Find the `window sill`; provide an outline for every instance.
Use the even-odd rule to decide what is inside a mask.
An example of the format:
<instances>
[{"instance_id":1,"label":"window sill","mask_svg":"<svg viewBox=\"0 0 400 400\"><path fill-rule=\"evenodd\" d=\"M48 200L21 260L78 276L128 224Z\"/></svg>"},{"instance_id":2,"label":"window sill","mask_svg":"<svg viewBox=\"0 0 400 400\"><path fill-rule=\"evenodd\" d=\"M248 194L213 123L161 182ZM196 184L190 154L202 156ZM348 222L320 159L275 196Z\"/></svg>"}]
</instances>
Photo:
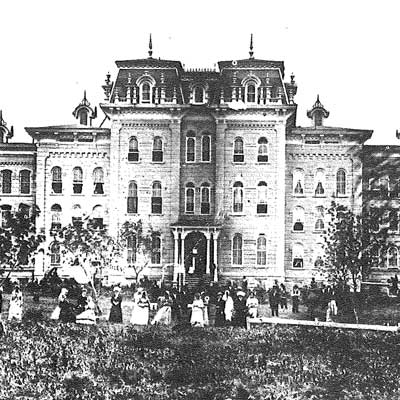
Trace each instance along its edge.
<instances>
[{"instance_id":1,"label":"window sill","mask_svg":"<svg viewBox=\"0 0 400 400\"><path fill-rule=\"evenodd\" d=\"M246 165L246 162L245 161L241 162L236 162L232 161L232 165Z\"/></svg>"},{"instance_id":2,"label":"window sill","mask_svg":"<svg viewBox=\"0 0 400 400\"><path fill-rule=\"evenodd\" d=\"M128 160L126 161L130 164L137 164L141 163L141 160L136 161L132 161Z\"/></svg>"},{"instance_id":3,"label":"window sill","mask_svg":"<svg viewBox=\"0 0 400 400\"><path fill-rule=\"evenodd\" d=\"M297 194L293 193L293 197L298 198L304 198L307 196L304 194Z\"/></svg>"},{"instance_id":4,"label":"window sill","mask_svg":"<svg viewBox=\"0 0 400 400\"><path fill-rule=\"evenodd\" d=\"M324 195L318 195L314 194L313 197L314 198L327 198L327 195L323 194Z\"/></svg>"},{"instance_id":5,"label":"window sill","mask_svg":"<svg viewBox=\"0 0 400 400\"><path fill-rule=\"evenodd\" d=\"M305 230L300 231L298 230L293 230L292 228L291 232L293 233L297 233L295 234L300 233L305 233Z\"/></svg>"},{"instance_id":6,"label":"window sill","mask_svg":"<svg viewBox=\"0 0 400 400\"><path fill-rule=\"evenodd\" d=\"M205 161L201 160L200 163L205 164L211 164L212 163L211 159L210 161Z\"/></svg>"},{"instance_id":7,"label":"window sill","mask_svg":"<svg viewBox=\"0 0 400 400\"><path fill-rule=\"evenodd\" d=\"M60 196L64 195L64 193L50 193L51 196Z\"/></svg>"},{"instance_id":8,"label":"window sill","mask_svg":"<svg viewBox=\"0 0 400 400\"><path fill-rule=\"evenodd\" d=\"M254 164L259 165L269 165L272 163L268 161L266 162L262 162L258 161Z\"/></svg>"},{"instance_id":9,"label":"window sill","mask_svg":"<svg viewBox=\"0 0 400 400\"><path fill-rule=\"evenodd\" d=\"M270 214L266 213L256 213L255 216L258 217L266 217Z\"/></svg>"},{"instance_id":10,"label":"window sill","mask_svg":"<svg viewBox=\"0 0 400 400\"><path fill-rule=\"evenodd\" d=\"M339 194L341 195L337 194L336 193L336 198L347 198L350 196L346 194Z\"/></svg>"},{"instance_id":11,"label":"window sill","mask_svg":"<svg viewBox=\"0 0 400 400\"><path fill-rule=\"evenodd\" d=\"M150 213L149 216L157 217L161 217L165 215L166 214L161 213L161 214Z\"/></svg>"},{"instance_id":12,"label":"window sill","mask_svg":"<svg viewBox=\"0 0 400 400\"><path fill-rule=\"evenodd\" d=\"M103 197L107 195L105 193L101 194L99 194L93 193L93 196L98 197Z\"/></svg>"},{"instance_id":13,"label":"window sill","mask_svg":"<svg viewBox=\"0 0 400 400\"><path fill-rule=\"evenodd\" d=\"M85 194L83 193L73 193L70 195L75 196L85 196Z\"/></svg>"},{"instance_id":14,"label":"window sill","mask_svg":"<svg viewBox=\"0 0 400 400\"><path fill-rule=\"evenodd\" d=\"M247 216L247 214L246 214L242 212L243 213L231 213L230 216L237 217Z\"/></svg>"},{"instance_id":15,"label":"window sill","mask_svg":"<svg viewBox=\"0 0 400 400\"><path fill-rule=\"evenodd\" d=\"M152 159L151 163L154 164L165 164L165 161L153 161ZM138 163L140 162L135 162Z\"/></svg>"},{"instance_id":16,"label":"window sill","mask_svg":"<svg viewBox=\"0 0 400 400\"><path fill-rule=\"evenodd\" d=\"M313 233L316 234L324 234L327 232L324 230L313 230Z\"/></svg>"}]
</instances>

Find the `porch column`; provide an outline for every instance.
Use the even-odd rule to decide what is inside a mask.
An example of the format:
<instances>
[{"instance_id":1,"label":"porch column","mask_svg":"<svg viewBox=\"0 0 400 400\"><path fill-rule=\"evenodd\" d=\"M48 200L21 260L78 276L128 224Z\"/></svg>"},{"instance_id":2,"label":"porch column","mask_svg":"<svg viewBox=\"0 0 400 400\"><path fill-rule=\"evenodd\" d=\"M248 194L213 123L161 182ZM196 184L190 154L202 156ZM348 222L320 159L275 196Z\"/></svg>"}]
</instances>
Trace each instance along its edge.
<instances>
[{"instance_id":1,"label":"porch column","mask_svg":"<svg viewBox=\"0 0 400 400\"><path fill-rule=\"evenodd\" d=\"M178 245L179 233L176 228L173 230L174 242L174 259L173 278L173 282L177 282L178 280L178 266L179 268L178 261Z\"/></svg>"},{"instance_id":2,"label":"porch column","mask_svg":"<svg viewBox=\"0 0 400 400\"><path fill-rule=\"evenodd\" d=\"M207 248L206 265L206 274L210 274L210 265L211 247L211 236L210 232L206 232L205 234L207 241Z\"/></svg>"},{"instance_id":3,"label":"porch column","mask_svg":"<svg viewBox=\"0 0 400 400\"><path fill-rule=\"evenodd\" d=\"M184 241L187 234L188 233L183 230L182 229L181 236L181 257L180 262L181 266L181 270L183 274L182 281L182 285L185 285L185 277L186 273L185 268L185 250Z\"/></svg>"},{"instance_id":4,"label":"porch column","mask_svg":"<svg viewBox=\"0 0 400 400\"><path fill-rule=\"evenodd\" d=\"M217 250L218 252L217 241L219 233L219 232L214 231L213 234L213 255L214 273L214 282L217 282L218 280L218 267L217 265L218 261L218 257Z\"/></svg>"}]
</instances>

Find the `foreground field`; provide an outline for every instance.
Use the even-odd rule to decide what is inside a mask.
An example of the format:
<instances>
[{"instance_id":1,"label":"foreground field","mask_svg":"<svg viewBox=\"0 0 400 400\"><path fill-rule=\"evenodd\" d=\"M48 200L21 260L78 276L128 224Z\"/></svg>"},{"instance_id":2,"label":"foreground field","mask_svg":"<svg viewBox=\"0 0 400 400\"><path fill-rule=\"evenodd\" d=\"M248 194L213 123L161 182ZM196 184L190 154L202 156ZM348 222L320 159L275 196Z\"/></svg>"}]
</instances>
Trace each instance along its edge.
<instances>
[{"instance_id":1,"label":"foreground field","mask_svg":"<svg viewBox=\"0 0 400 400\"><path fill-rule=\"evenodd\" d=\"M183 327L172 329L150 327L140 331L120 325L85 327L47 322L26 322L20 325L8 325L8 333L2 337L0 345L0 399L104 399L207 400L286 399L399 399L398 378L400 374L400 337L396 334L361 332L347 332L320 328L280 327L266 327L249 331L241 329L194 329Z\"/></svg>"}]
</instances>

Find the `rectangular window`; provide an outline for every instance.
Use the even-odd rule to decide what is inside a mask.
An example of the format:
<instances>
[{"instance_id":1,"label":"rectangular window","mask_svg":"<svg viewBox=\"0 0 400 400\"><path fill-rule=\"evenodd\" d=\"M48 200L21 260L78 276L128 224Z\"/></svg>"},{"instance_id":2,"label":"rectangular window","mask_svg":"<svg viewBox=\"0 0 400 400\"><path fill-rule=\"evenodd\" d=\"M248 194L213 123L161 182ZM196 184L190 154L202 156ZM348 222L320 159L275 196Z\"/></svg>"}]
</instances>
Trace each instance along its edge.
<instances>
[{"instance_id":1,"label":"rectangular window","mask_svg":"<svg viewBox=\"0 0 400 400\"><path fill-rule=\"evenodd\" d=\"M137 213L138 211L138 198L136 197L128 197L127 204L127 212L130 213Z\"/></svg>"},{"instance_id":2,"label":"rectangular window","mask_svg":"<svg viewBox=\"0 0 400 400\"><path fill-rule=\"evenodd\" d=\"M151 213L154 214L162 214L162 198L160 197L152 197L151 202Z\"/></svg>"},{"instance_id":3,"label":"rectangular window","mask_svg":"<svg viewBox=\"0 0 400 400\"><path fill-rule=\"evenodd\" d=\"M137 151L132 151L128 152L128 161L133 162L138 162L139 160L139 152Z\"/></svg>"}]
</instances>

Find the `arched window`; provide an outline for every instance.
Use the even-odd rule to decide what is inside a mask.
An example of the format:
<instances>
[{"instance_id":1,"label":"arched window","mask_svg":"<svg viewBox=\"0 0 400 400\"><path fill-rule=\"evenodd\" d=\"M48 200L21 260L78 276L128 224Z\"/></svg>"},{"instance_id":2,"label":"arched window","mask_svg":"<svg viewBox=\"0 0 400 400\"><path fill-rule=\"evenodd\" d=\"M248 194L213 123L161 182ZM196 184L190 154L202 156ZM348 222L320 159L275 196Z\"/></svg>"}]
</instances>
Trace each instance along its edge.
<instances>
[{"instance_id":1,"label":"arched window","mask_svg":"<svg viewBox=\"0 0 400 400\"><path fill-rule=\"evenodd\" d=\"M104 194L104 173L102 168L100 167L96 167L93 172L94 188L94 194Z\"/></svg>"},{"instance_id":2,"label":"arched window","mask_svg":"<svg viewBox=\"0 0 400 400\"><path fill-rule=\"evenodd\" d=\"M318 268L324 266L324 258L325 254L324 251L324 247L323 243L316 243L316 245L314 249L314 258L313 256L314 262L314 267Z\"/></svg>"},{"instance_id":3,"label":"arched window","mask_svg":"<svg viewBox=\"0 0 400 400\"><path fill-rule=\"evenodd\" d=\"M195 138L193 137L187 137L186 140L186 162L194 162L195 160Z\"/></svg>"},{"instance_id":4,"label":"arched window","mask_svg":"<svg viewBox=\"0 0 400 400\"><path fill-rule=\"evenodd\" d=\"M127 213L135 213L135 215L138 211L138 192L137 183L134 181L130 181L132 182L129 182L128 190L127 207Z\"/></svg>"},{"instance_id":5,"label":"arched window","mask_svg":"<svg viewBox=\"0 0 400 400\"><path fill-rule=\"evenodd\" d=\"M0 206L1 210L1 227L4 228L9 228L10 226L12 213L11 212L12 208L11 205L2 205Z\"/></svg>"},{"instance_id":6,"label":"arched window","mask_svg":"<svg viewBox=\"0 0 400 400\"><path fill-rule=\"evenodd\" d=\"M160 265L161 263L161 238L159 234L153 234L152 237L152 246L151 263L156 265Z\"/></svg>"},{"instance_id":7,"label":"arched window","mask_svg":"<svg viewBox=\"0 0 400 400\"><path fill-rule=\"evenodd\" d=\"M31 181L31 172L28 170L22 170L20 173L19 177L20 179L20 193L23 194L28 194L30 193Z\"/></svg>"},{"instance_id":8,"label":"arched window","mask_svg":"<svg viewBox=\"0 0 400 400\"><path fill-rule=\"evenodd\" d=\"M194 212L195 189L195 188L193 183L188 183L186 184L185 197L185 212L188 213L193 214Z\"/></svg>"},{"instance_id":9,"label":"arched window","mask_svg":"<svg viewBox=\"0 0 400 400\"><path fill-rule=\"evenodd\" d=\"M151 209L151 213L154 214L162 214L162 189L161 182L157 181L154 181L152 185Z\"/></svg>"},{"instance_id":10,"label":"arched window","mask_svg":"<svg viewBox=\"0 0 400 400\"><path fill-rule=\"evenodd\" d=\"M294 243L293 248L293 268L303 268L304 264L304 248L302 244L300 243Z\"/></svg>"},{"instance_id":11,"label":"arched window","mask_svg":"<svg viewBox=\"0 0 400 400\"><path fill-rule=\"evenodd\" d=\"M136 263L137 247L136 236L132 234L127 237L127 261L128 265L131 265Z\"/></svg>"},{"instance_id":12,"label":"arched window","mask_svg":"<svg viewBox=\"0 0 400 400\"><path fill-rule=\"evenodd\" d=\"M315 195L318 196L323 196L325 193L325 173L323 169L317 169L315 176L315 180L314 184L315 190Z\"/></svg>"},{"instance_id":13,"label":"arched window","mask_svg":"<svg viewBox=\"0 0 400 400\"><path fill-rule=\"evenodd\" d=\"M234 149L233 162L244 162L244 150L243 139L241 138L236 138L234 141Z\"/></svg>"},{"instance_id":14,"label":"arched window","mask_svg":"<svg viewBox=\"0 0 400 400\"><path fill-rule=\"evenodd\" d=\"M129 161L134 162L138 162L139 160L139 152L138 141L136 137L132 137L129 141L128 160Z\"/></svg>"},{"instance_id":15,"label":"arched window","mask_svg":"<svg viewBox=\"0 0 400 400\"><path fill-rule=\"evenodd\" d=\"M62 209L60 205L58 204L54 204L51 208L51 229L52 231L61 229L61 215Z\"/></svg>"},{"instance_id":16,"label":"arched window","mask_svg":"<svg viewBox=\"0 0 400 400\"><path fill-rule=\"evenodd\" d=\"M152 161L155 162L162 162L163 160L163 142L161 137L156 136L155 138L154 136L153 142Z\"/></svg>"},{"instance_id":17,"label":"arched window","mask_svg":"<svg viewBox=\"0 0 400 400\"><path fill-rule=\"evenodd\" d=\"M51 171L52 179L52 189L53 193L59 194L62 193L62 172L61 167L55 166L57 167L53 167Z\"/></svg>"},{"instance_id":18,"label":"arched window","mask_svg":"<svg viewBox=\"0 0 400 400\"><path fill-rule=\"evenodd\" d=\"M268 162L268 142L266 138L265 137L261 137L258 141L258 156L257 161L260 162Z\"/></svg>"},{"instance_id":19,"label":"arched window","mask_svg":"<svg viewBox=\"0 0 400 400\"><path fill-rule=\"evenodd\" d=\"M266 248L266 239L265 235L260 235L257 239L257 265L266 265L266 253L267 255Z\"/></svg>"},{"instance_id":20,"label":"arched window","mask_svg":"<svg viewBox=\"0 0 400 400\"><path fill-rule=\"evenodd\" d=\"M388 258L387 262L388 262L387 266L390 268L397 268L398 266L398 249L395 247L393 246L389 248L388 253Z\"/></svg>"},{"instance_id":21,"label":"arched window","mask_svg":"<svg viewBox=\"0 0 400 400\"><path fill-rule=\"evenodd\" d=\"M243 212L243 184L240 182L235 182L233 186L233 212L235 213L239 213Z\"/></svg>"},{"instance_id":22,"label":"arched window","mask_svg":"<svg viewBox=\"0 0 400 400\"><path fill-rule=\"evenodd\" d=\"M203 214L210 214L210 188L208 183L203 183L201 186L201 206L200 213Z\"/></svg>"},{"instance_id":23,"label":"arched window","mask_svg":"<svg viewBox=\"0 0 400 400\"><path fill-rule=\"evenodd\" d=\"M147 82L143 82L140 88L141 99L141 103L151 103L151 85Z\"/></svg>"},{"instance_id":24,"label":"arched window","mask_svg":"<svg viewBox=\"0 0 400 400\"><path fill-rule=\"evenodd\" d=\"M246 97L247 103L255 103L256 101L256 86L253 84L255 83L249 83L246 87Z\"/></svg>"},{"instance_id":25,"label":"arched window","mask_svg":"<svg viewBox=\"0 0 400 400\"><path fill-rule=\"evenodd\" d=\"M235 234L233 238L232 249L232 255L233 265L242 265L242 235L237 233L238 234Z\"/></svg>"},{"instance_id":26,"label":"arched window","mask_svg":"<svg viewBox=\"0 0 400 400\"><path fill-rule=\"evenodd\" d=\"M100 205L96 205L93 209L91 219L91 225L93 229L103 229L104 227L104 214L103 207Z\"/></svg>"},{"instance_id":27,"label":"arched window","mask_svg":"<svg viewBox=\"0 0 400 400\"><path fill-rule=\"evenodd\" d=\"M389 228L391 232L395 232L398 233L399 231L400 225L399 227L400 215L400 211L396 209L391 209L389 215Z\"/></svg>"},{"instance_id":28,"label":"arched window","mask_svg":"<svg viewBox=\"0 0 400 400\"><path fill-rule=\"evenodd\" d=\"M304 171L301 169L295 169L293 175L293 194L296 195L303 195L304 193Z\"/></svg>"},{"instance_id":29,"label":"arched window","mask_svg":"<svg viewBox=\"0 0 400 400\"><path fill-rule=\"evenodd\" d=\"M73 193L76 194L80 194L82 193L83 183L83 172L81 167L75 167L73 170Z\"/></svg>"},{"instance_id":30,"label":"arched window","mask_svg":"<svg viewBox=\"0 0 400 400\"><path fill-rule=\"evenodd\" d=\"M346 173L343 169L339 169L336 176L336 190L337 196L345 196L346 194Z\"/></svg>"},{"instance_id":31,"label":"arched window","mask_svg":"<svg viewBox=\"0 0 400 400\"><path fill-rule=\"evenodd\" d=\"M11 185L12 179L12 172L9 170L3 170L2 173L2 193L5 194L9 194L11 193L12 183Z\"/></svg>"},{"instance_id":32,"label":"arched window","mask_svg":"<svg viewBox=\"0 0 400 400\"><path fill-rule=\"evenodd\" d=\"M316 206L315 219L315 231L322 231L325 229L324 218L324 207L322 206L318 206L317 208Z\"/></svg>"},{"instance_id":33,"label":"arched window","mask_svg":"<svg viewBox=\"0 0 400 400\"><path fill-rule=\"evenodd\" d=\"M267 183L263 181L260 181L257 187L257 214L266 214L267 212Z\"/></svg>"},{"instance_id":34,"label":"arched window","mask_svg":"<svg viewBox=\"0 0 400 400\"><path fill-rule=\"evenodd\" d=\"M293 230L296 231L303 231L304 229L304 218L305 220L304 210L302 207L298 206L297 205L294 209L293 214Z\"/></svg>"},{"instance_id":35,"label":"arched window","mask_svg":"<svg viewBox=\"0 0 400 400\"><path fill-rule=\"evenodd\" d=\"M202 138L202 161L205 162L209 162L211 159L211 140L210 136L206 135L203 135Z\"/></svg>"},{"instance_id":36,"label":"arched window","mask_svg":"<svg viewBox=\"0 0 400 400\"><path fill-rule=\"evenodd\" d=\"M197 104L203 104L204 102L204 88L200 86L195 86L194 89L194 103Z\"/></svg>"},{"instance_id":37,"label":"arched window","mask_svg":"<svg viewBox=\"0 0 400 400\"><path fill-rule=\"evenodd\" d=\"M61 254L60 251L60 244L57 242L52 242L50 245L50 261L51 265L60 265Z\"/></svg>"},{"instance_id":38,"label":"arched window","mask_svg":"<svg viewBox=\"0 0 400 400\"><path fill-rule=\"evenodd\" d=\"M72 208L72 224L75 226L81 226L82 224L82 212L81 207L79 204L75 204Z\"/></svg>"}]
</instances>

